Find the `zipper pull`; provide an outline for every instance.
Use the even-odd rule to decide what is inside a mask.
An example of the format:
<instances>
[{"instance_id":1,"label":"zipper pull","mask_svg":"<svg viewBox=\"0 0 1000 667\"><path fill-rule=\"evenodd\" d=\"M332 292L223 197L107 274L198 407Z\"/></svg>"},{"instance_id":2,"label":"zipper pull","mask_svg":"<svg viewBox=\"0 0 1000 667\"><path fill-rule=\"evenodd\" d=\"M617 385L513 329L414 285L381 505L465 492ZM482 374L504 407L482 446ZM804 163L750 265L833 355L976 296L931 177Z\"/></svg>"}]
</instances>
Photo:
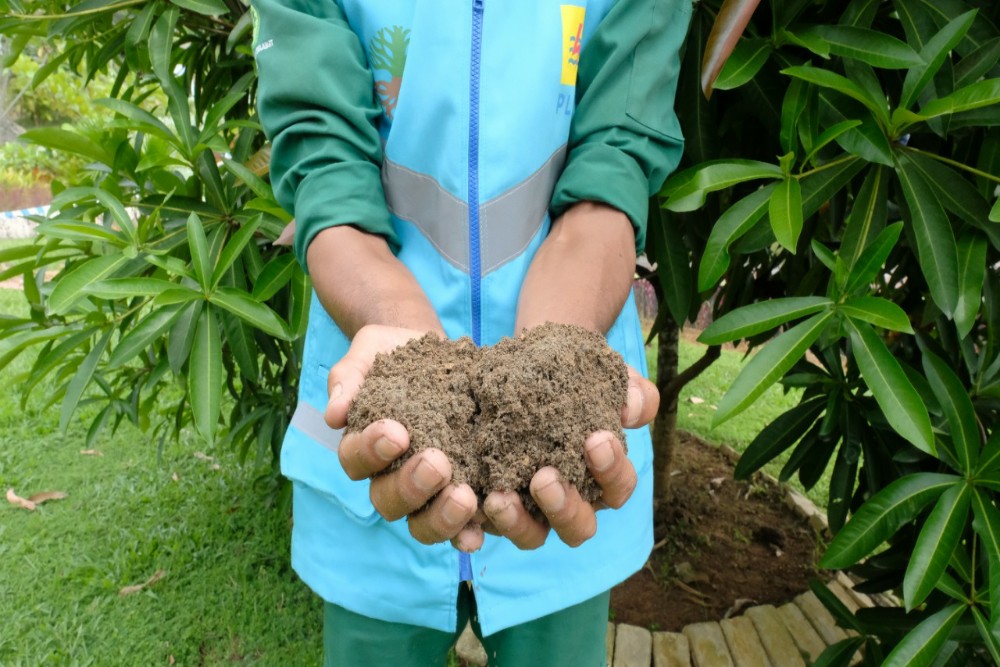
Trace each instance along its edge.
<instances>
[{"instance_id":1,"label":"zipper pull","mask_svg":"<svg viewBox=\"0 0 1000 667\"><path fill-rule=\"evenodd\" d=\"M483 10L484 0L473 0L473 3L474 11L479 12L481 13Z\"/></svg>"}]
</instances>

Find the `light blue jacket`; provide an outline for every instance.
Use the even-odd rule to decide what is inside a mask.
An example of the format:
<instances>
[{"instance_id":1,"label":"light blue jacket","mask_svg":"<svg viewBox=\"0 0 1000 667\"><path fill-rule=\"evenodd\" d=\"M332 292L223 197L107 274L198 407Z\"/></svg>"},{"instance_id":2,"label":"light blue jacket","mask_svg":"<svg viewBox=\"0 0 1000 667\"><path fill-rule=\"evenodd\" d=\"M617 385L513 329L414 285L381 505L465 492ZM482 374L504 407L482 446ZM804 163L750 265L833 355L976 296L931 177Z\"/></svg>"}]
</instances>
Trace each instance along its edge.
<instances>
[{"instance_id":1,"label":"light blue jacket","mask_svg":"<svg viewBox=\"0 0 1000 667\"><path fill-rule=\"evenodd\" d=\"M449 337L469 336L485 346L513 333L518 294L528 266L550 227L550 214L586 198L605 201L630 214L641 247L647 198L677 164L682 143L672 108L678 51L690 11L688 0L381 0L253 0L260 24L254 41L261 83L258 102L261 118L273 142L272 177L276 192L300 223L295 246L300 258L313 234L332 224L355 224L386 236L431 300ZM294 484L293 566L304 581L326 600L371 617L454 631L459 581L471 576L482 630L487 635L579 603L619 583L642 566L652 546L652 460L647 428L627 432L629 455L639 475L639 485L624 508L599 513L597 536L575 549L567 548L553 533L538 551L520 551L506 540L488 536L482 549L468 557L447 544L423 546L410 537L405 521L385 522L369 501L369 483L348 480L335 453L341 436L323 423L329 368L348 351L349 342L314 297L306 337L298 407L282 448L282 471ZM356 110L335 108L341 95L316 102L316 90L335 78L326 70L352 72L360 57L366 59L381 107L370 128L380 141L363 141L366 130ZM643 339L632 297L606 337L632 366L646 373ZM358 42L317 53L302 51L325 43L321 35L297 38L294 26L343 36L345 21ZM345 174L357 158L356 176L379 172L381 181L368 183L376 204L360 203L364 191ZM607 111L621 107L620 120ZM287 71L294 61L302 71Z\"/></svg>"}]
</instances>

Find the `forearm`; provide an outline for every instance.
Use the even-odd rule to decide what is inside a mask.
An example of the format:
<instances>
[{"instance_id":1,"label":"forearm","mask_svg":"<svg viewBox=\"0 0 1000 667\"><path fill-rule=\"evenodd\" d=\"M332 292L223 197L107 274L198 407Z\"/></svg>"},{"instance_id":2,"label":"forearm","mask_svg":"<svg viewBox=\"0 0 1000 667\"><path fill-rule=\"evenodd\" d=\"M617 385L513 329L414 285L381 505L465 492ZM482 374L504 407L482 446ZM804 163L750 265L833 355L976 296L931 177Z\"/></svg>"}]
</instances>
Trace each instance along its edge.
<instances>
[{"instance_id":1,"label":"forearm","mask_svg":"<svg viewBox=\"0 0 1000 667\"><path fill-rule=\"evenodd\" d=\"M621 310L631 288L635 269L635 233L632 225L625 214L609 206L590 202L581 202L573 206L557 219L531 264L520 293L516 326L517 331L547 322L573 324L604 333L611 327Z\"/></svg>"},{"instance_id":2,"label":"forearm","mask_svg":"<svg viewBox=\"0 0 1000 667\"><path fill-rule=\"evenodd\" d=\"M409 269L392 254L384 238L363 232L351 226L339 226L326 229L314 237L307 250L307 262L317 295L326 310L349 339L363 326L374 324L443 333L442 325L429 300Z\"/></svg>"}]
</instances>

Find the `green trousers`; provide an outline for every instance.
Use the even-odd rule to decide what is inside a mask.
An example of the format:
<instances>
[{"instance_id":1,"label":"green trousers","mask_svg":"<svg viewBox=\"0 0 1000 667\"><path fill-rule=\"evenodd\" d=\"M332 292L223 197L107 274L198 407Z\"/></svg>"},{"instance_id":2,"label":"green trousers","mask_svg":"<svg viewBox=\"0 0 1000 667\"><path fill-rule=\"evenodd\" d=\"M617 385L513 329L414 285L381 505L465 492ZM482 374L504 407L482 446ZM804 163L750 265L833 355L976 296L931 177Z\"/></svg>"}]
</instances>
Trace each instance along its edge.
<instances>
[{"instance_id":1,"label":"green trousers","mask_svg":"<svg viewBox=\"0 0 1000 667\"><path fill-rule=\"evenodd\" d=\"M324 667L444 667L447 654L470 619L475 633L482 641L491 667L530 667L543 665L547 667L607 667L606 638L610 592L606 592L584 602L544 617L483 637L479 626L474 595L467 585L461 584L457 595L458 621L454 632L444 632L414 625L382 621L363 616L329 603L324 606Z\"/></svg>"}]
</instances>

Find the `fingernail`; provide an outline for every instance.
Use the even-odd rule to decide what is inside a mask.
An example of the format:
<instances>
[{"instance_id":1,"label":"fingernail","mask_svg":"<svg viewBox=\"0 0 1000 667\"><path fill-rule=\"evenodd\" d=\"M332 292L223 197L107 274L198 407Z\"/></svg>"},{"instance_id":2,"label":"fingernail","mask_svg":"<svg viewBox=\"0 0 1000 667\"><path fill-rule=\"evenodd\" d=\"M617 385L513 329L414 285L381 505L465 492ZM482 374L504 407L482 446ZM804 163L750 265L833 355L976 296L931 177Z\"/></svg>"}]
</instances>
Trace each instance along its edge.
<instances>
[{"instance_id":1,"label":"fingernail","mask_svg":"<svg viewBox=\"0 0 1000 667\"><path fill-rule=\"evenodd\" d=\"M374 448L376 453L382 461L390 462L397 458L403 448L397 443L390 440L383 435L375 441Z\"/></svg>"},{"instance_id":2,"label":"fingernail","mask_svg":"<svg viewBox=\"0 0 1000 667\"><path fill-rule=\"evenodd\" d=\"M329 395L329 400L331 401L335 400L340 397L343 392L343 387L341 383L337 383L331 388Z\"/></svg>"},{"instance_id":3,"label":"fingernail","mask_svg":"<svg viewBox=\"0 0 1000 667\"><path fill-rule=\"evenodd\" d=\"M540 488L536 493L536 499L545 512L549 513L561 511L564 506L566 501L566 493L561 481L556 480Z\"/></svg>"},{"instance_id":4,"label":"fingernail","mask_svg":"<svg viewBox=\"0 0 1000 667\"><path fill-rule=\"evenodd\" d=\"M442 514L446 521L452 525L466 522L466 509L450 496L445 502L442 508Z\"/></svg>"},{"instance_id":5,"label":"fingernail","mask_svg":"<svg viewBox=\"0 0 1000 667\"><path fill-rule=\"evenodd\" d=\"M610 440L603 440L589 447L587 451L592 469L598 472L602 472L608 470L614 462L614 452Z\"/></svg>"},{"instance_id":6,"label":"fingernail","mask_svg":"<svg viewBox=\"0 0 1000 667\"><path fill-rule=\"evenodd\" d=\"M516 511L511 503L507 504L495 510L490 513L490 518L494 526L501 532L506 532L512 528L517 516Z\"/></svg>"},{"instance_id":7,"label":"fingernail","mask_svg":"<svg viewBox=\"0 0 1000 667\"><path fill-rule=\"evenodd\" d=\"M443 481L444 477L436 468L425 459L421 459L418 464L413 473L413 480L418 489L422 491L432 491Z\"/></svg>"},{"instance_id":8,"label":"fingernail","mask_svg":"<svg viewBox=\"0 0 1000 667\"><path fill-rule=\"evenodd\" d=\"M627 400L628 410L628 415L625 426L632 426L639 418L641 414L643 402L643 395L639 388L631 384L628 389L628 396Z\"/></svg>"}]
</instances>

